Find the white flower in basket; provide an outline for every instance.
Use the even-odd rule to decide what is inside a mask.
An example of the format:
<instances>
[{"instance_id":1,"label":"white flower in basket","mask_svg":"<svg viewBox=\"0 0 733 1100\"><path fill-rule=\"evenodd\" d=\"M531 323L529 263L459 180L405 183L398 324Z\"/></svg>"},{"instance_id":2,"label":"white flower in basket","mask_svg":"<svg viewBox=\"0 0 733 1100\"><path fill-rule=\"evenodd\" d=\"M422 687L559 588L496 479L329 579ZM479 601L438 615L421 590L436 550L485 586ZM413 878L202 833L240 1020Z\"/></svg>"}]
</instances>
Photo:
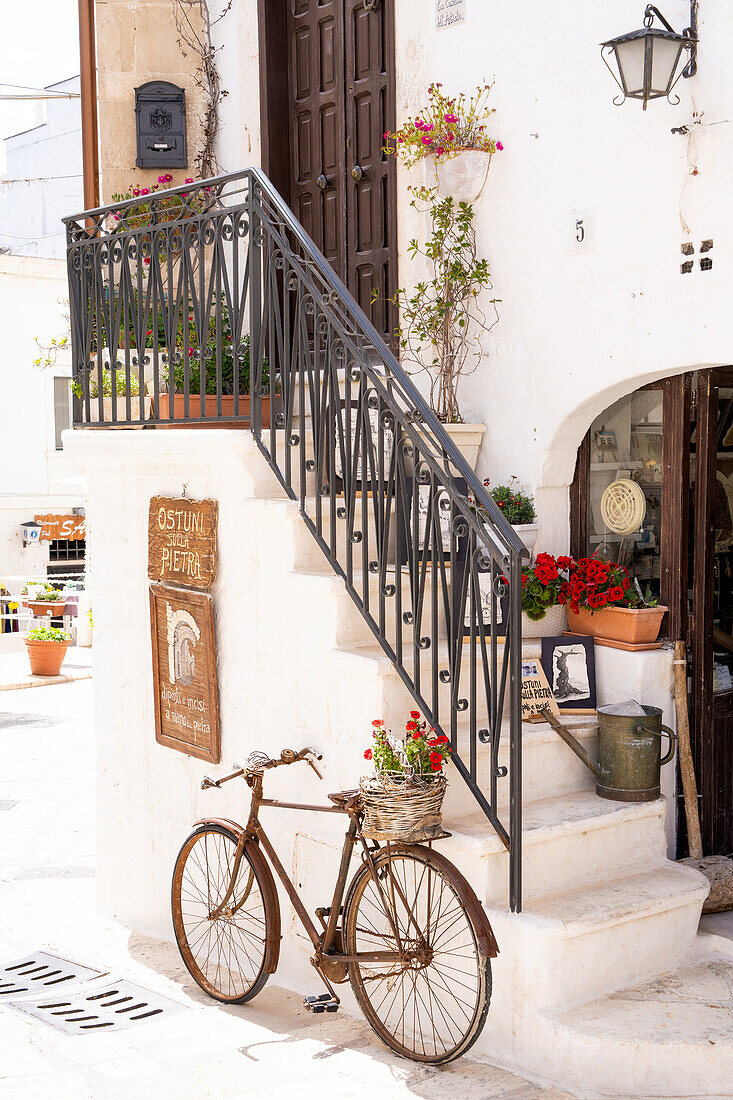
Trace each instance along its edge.
<instances>
[{"instance_id":1,"label":"white flower in basket","mask_svg":"<svg viewBox=\"0 0 733 1100\"><path fill-rule=\"evenodd\" d=\"M374 721L373 747L365 752L365 759L374 759L376 775L363 777L360 781L364 817L362 831L370 839L385 841L419 842L442 836L441 808L447 784L442 768L451 751L447 737L430 729L418 711L412 711L403 739L395 738L379 719Z\"/></svg>"}]
</instances>

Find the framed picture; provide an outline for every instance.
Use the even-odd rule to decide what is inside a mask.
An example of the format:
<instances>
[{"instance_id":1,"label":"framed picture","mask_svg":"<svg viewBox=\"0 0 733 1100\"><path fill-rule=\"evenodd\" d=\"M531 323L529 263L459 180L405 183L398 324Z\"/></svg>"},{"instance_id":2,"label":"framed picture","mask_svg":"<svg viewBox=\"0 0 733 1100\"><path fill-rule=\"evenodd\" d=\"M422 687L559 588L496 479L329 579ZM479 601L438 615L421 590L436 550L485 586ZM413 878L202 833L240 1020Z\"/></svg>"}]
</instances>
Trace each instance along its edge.
<instances>
[{"instance_id":1,"label":"framed picture","mask_svg":"<svg viewBox=\"0 0 733 1100\"><path fill-rule=\"evenodd\" d=\"M594 710L596 706L596 689L594 647L594 638L577 634L542 638L541 662L554 698L562 711L583 710Z\"/></svg>"},{"instance_id":2,"label":"framed picture","mask_svg":"<svg viewBox=\"0 0 733 1100\"><path fill-rule=\"evenodd\" d=\"M150 584L151 629L156 738L158 743L192 756L218 764L221 758L216 654L212 595L162 584Z\"/></svg>"}]
</instances>

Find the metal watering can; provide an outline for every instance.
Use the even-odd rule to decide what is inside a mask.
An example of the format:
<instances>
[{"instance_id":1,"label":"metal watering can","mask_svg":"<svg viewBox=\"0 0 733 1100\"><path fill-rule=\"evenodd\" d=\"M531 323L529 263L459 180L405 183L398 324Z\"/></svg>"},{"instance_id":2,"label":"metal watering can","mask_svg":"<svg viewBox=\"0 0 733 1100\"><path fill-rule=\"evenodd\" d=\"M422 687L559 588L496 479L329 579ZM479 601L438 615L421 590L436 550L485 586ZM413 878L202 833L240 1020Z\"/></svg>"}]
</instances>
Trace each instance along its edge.
<instances>
[{"instance_id":1,"label":"metal watering can","mask_svg":"<svg viewBox=\"0 0 733 1100\"><path fill-rule=\"evenodd\" d=\"M543 716L597 779L596 794L606 799L630 802L652 801L660 796L660 770L662 765L672 760L675 752L676 734L661 721L662 712L660 708L642 705L632 701L627 704L615 704L598 707L598 761L593 761L586 750L549 710L542 711ZM661 758L661 739L665 734L669 739L669 748L665 756Z\"/></svg>"}]
</instances>

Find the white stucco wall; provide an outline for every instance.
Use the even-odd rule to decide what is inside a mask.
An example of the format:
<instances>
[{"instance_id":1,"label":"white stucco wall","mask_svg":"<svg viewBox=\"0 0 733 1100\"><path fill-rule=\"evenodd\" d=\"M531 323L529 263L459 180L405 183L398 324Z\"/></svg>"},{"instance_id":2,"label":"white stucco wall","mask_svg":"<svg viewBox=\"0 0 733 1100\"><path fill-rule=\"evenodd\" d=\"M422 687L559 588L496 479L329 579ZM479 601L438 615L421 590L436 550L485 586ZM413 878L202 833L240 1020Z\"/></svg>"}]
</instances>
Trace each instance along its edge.
<instances>
[{"instance_id":1,"label":"white stucco wall","mask_svg":"<svg viewBox=\"0 0 733 1100\"><path fill-rule=\"evenodd\" d=\"M707 0L701 9L698 76L679 83L680 106L654 101L644 113L639 103L612 104L617 89L599 56L599 42L640 25L643 9L635 0L618 0L612 7L570 0L559 10L538 0L499 5L467 0L465 23L436 31L433 0L404 0L396 6L396 71L398 123L422 107L430 81L441 80L446 91L471 91L482 80L495 79L493 131L506 147L496 158L477 208L480 250L489 260L502 319L486 340L487 358L463 387L463 417L488 423L478 470L496 480L515 474L536 493L543 528L541 549L562 550L568 543L568 493L578 445L593 418L621 394L651 380L685 370L729 362L733 354L733 317L727 298L731 259L726 244L733 226L728 187L732 157L733 80L727 61L727 46L733 34L733 9L721 0ZM228 169L257 162L259 125L256 0L239 0L220 26L225 46L220 62L229 97L222 105L221 158ZM398 173L401 280L416 270L405 261L407 240L422 228L408 208L407 184L425 179L423 167ZM687 0L669 0L664 16L680 30L690 20ZM712 271L699 271L699 243L713 237ZM682 242L695 244L695 271L681 276ZM584 216L589 239L581 249L573 246L575 218ZM670 128L692 122L694 110L702 120L687 137L670 134Z\"/></svg>"}]
</instances>

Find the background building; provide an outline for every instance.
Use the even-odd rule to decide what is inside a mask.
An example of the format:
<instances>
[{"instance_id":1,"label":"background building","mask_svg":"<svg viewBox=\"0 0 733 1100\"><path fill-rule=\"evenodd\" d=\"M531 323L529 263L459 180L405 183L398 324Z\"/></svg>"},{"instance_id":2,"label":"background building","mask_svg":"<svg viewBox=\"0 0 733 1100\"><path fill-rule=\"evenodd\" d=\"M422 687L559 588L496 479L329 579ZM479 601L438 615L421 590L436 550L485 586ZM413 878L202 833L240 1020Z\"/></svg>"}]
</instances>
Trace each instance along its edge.
<instances>
[{"instance_id":1,"label":"background building","mask_svg":"<svg viewBox=\"0 0 733 1100\"><path fill-rule=\"evenodd\" d=\"M5 160L5 176L0 181L0 249L19 255L61 258L65 256L65 235L60 218L71 209L80 209L82 204L81 141L80 102L78 98L41 99L37 107L44 120L30 129L4 138ZM80 83L78 75L47 86L45 91L53 93L70 92L79 94Z\"/></svg>"}]
</instances>

